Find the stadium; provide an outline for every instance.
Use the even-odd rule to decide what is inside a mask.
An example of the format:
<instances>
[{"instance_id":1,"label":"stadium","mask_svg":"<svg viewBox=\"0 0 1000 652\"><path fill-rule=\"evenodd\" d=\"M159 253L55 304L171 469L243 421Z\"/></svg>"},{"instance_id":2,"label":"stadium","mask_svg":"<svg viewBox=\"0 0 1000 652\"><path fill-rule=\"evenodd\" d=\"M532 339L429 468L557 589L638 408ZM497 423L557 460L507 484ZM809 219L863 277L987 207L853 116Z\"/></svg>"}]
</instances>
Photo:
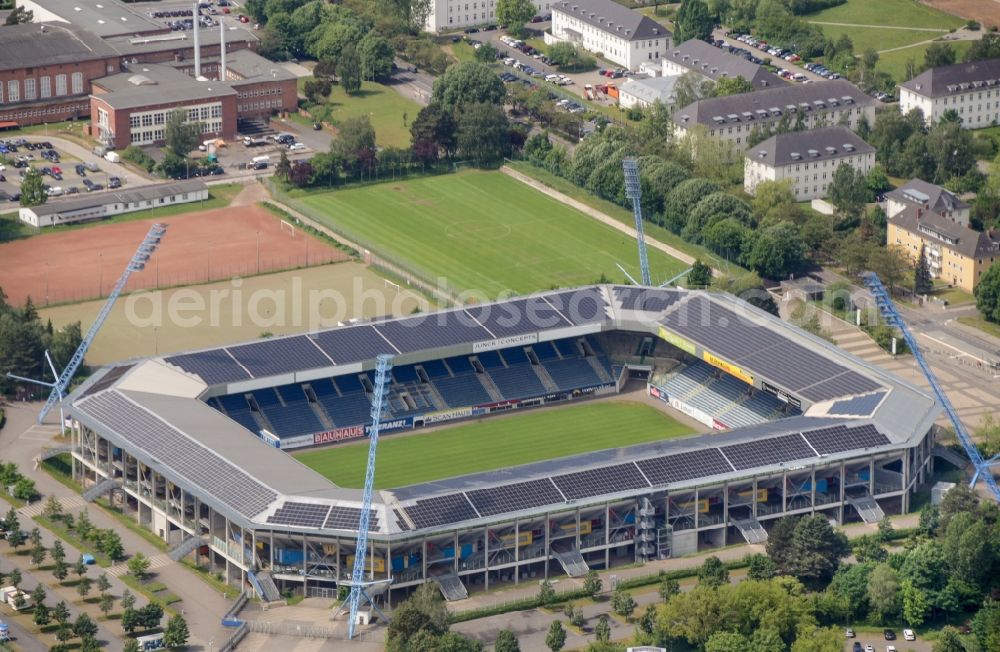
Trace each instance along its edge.
<instances>
[{"instance_id":1,"label":"stadium","mask_svg":"<svg viewBox=\"0 0 1000 652\"><path fill-rule=\"evenodd\" d=\"M142 359L100 369L64 402L72 423L73 473L89 499L108 492L119 506L170 545L173 558L196 555L230 583L276 601L284 590L319 597L335 597L338 581L350 580L363 493L309 467L294 455L303 450L335 460L366 435L376 355L394 355L380 454L392 455L389 445L406 440L414 468L435 455L445 460L441 472L417 484L381 487L375 494L369 528L368 575L392 581L381 597L391 605L418 585L433 580L449 600L516 583L686 554L738 542L762 543L777 517L817 512L837 522L877 522L884 514L907 512L910 495L932 470L933 424L941 408L931 395L731 296L700 291L597 285L200 351ZM678 428L637 444L626 426L609 425L584 449L572 434L589 426L576 412L637 390L643 400L699 428ZM496 459L452 460L435 435L487 425L501 442ZM554 442L535 432L539 449L574 453L515 458L527 441L515 424L533 415L566 424Z\"/></svg>"}]
</instances>

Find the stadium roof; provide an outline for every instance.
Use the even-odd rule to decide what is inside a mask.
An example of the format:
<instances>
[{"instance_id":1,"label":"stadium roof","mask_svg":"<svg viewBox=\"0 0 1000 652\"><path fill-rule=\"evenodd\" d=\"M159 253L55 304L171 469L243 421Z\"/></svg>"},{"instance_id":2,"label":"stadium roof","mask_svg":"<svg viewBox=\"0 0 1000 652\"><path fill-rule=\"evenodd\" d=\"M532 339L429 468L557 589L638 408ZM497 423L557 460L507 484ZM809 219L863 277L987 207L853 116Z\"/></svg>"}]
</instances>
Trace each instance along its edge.
<instances>
[{"instance_id":1,"label":"stadium roof","mask_svg":"<svg viewBox=\"0 0 1000 652\"><path fill-rule=\"evenodd\" d=\"M378 353L395 352L399 365L611 330L651 333L750 382L760 380L802 402L806 415L756 426L587 454L379 492L371 531L382 538L418 530L455 527L459 522L492 522L543 509L554 511L665 488L672 490L783 469L800 468L882 450L895 450L922 437L940 411L932 397L816 338L731 296L696 291L647 289L625 286L592 286L553 292L472 307L138 361L97 372L67 399L69 414L156 469L205 492L219 510L249 527L283 526L308 530L350 531L357 521L361 490L339 488L203 402L207 397L370 370Z\"/></svg>"}]
</instances>

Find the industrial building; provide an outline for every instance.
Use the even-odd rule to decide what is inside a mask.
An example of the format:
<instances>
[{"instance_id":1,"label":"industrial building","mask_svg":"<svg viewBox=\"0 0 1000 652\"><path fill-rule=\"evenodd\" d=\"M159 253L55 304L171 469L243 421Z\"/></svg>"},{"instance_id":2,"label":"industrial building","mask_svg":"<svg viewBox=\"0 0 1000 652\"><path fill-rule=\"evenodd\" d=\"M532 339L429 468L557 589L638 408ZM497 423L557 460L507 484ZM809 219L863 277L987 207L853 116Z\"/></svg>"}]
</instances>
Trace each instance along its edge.
<instances>
[{"instance_id":1,"label":"industrial building","mask_svg":"<svg viewBox=\"0 0 1000 652\"><path fill-rule=\"evenodd\" d=\"M842 523L907 511L912 493L932 471L933 424L941 409L931 395L731 296L698 291L594 285L476 306L128 362L102 369L82 384L64 403L72 424L72 473L90 498L108 492L124 512L169 544L175 559L192 553L235 586L250 588L266 600L279 599L280 588L323 597L335 597L337 582L350 578L362 498L362 490L339 487L290 456L288 450L365 437L376 354L395 355L380 431L408 431L456 420L556 405L638 389L705 425L703 434L590 453L375 492L371 517L369 578L393 581L379 600L397 601L419 584L435 581L448 599L461 599L473 591L691 553L737 542L762 543L777 517L815 512Z\"/></svg>"}]
</instances>

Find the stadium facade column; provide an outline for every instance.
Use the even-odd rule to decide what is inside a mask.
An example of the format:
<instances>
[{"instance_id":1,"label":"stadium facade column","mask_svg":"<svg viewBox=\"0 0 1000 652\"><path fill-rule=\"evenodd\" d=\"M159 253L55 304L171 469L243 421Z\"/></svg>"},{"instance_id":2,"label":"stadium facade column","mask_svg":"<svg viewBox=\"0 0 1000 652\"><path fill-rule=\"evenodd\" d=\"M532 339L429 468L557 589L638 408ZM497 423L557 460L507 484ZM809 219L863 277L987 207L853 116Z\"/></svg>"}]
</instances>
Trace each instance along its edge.
<instances>
[{"instance_id":1,"label":"stadium facade column","mask_svg":"<svg viewBox=\"0 0 1000 652\"><path fill-rule=\"evenodd\" d=\"M549 573L549 568L551 545L550 540L551 534L550 517L547 513L544 518L544 548L543 552L544 566L544 579L548 581Z\"/></svg>"},{"instance_id":2,"label":"stadium facade column","mask_svg":"<svg viewBox=\"0 0 1000 652\"><path fill-rule=\"evenodd\" d=\"M728 532L729 528L728 525L730 516L729 511L729 483L723 483L722 489L723 499L723 513L722 546L725 547L728 543Z\"/></svg>"},{"instance_id":3,"label":"stadium facade column","mask_svg":"<svg viewBox=\"0 0 1000 652\"><path fill-rule=\"evenodd\" d=\"M845 511L844 504L846 493L846 463L842 461L839 465L839 504L837 509L839 516L838 521L841 525L844 523Z\"/></svg>"},{"instance_id":4,"label":"stadium facade column","mask_svg":"<svg viewBox=\"0 0 1000 652\"><path fill-rule=\"evenodd\" d=\"M483 552L484 568L484 590L488 592L489 588L490 562L489 549L489 527L485 525L483 530L484 548ZM517 541L515 538L515 550L517 547Z\"/></svg>"},{"instance_id":5,"label":"stadium facade column","mask_svg":"<svg viewBox=\"0 0 1000 652\"><path fill-rule=\"evenodd\" d=\"M605 539L604 544L605 562L604 566L607 570L610 566L610 503L605 502L604 507L604 533Z\"/></svg>"},{"instance_id":6,"label":"stadium facade column","mask_svg":"<svg viewBox=\"0 0 1000 652\"><path fill-rule=\"evenodd\" d=\"M520 552L521 548L520 543L520 519L516 519L514 527L514 549L515 571L514 575L515 577L515 585L519 584L520 574Z\"/></svg>"}]
</instances>

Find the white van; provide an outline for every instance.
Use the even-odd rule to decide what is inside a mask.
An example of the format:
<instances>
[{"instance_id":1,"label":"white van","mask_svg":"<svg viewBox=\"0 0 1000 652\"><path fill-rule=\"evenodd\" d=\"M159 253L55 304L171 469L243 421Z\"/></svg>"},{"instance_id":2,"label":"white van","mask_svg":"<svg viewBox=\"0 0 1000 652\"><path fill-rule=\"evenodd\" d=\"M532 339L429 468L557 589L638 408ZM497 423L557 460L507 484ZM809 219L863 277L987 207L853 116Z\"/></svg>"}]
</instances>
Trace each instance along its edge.
<instances>
[{"instance_id":1,"label":"white van","mask_svg":"<svg viewBox=\"0 0 1000 652\"><path fill-rule=\"evenodd\" d=\"M110 162L115 163L120 163L120 156L117 152L109 151L103 157Z\"/></svg>"},{"instance_id":2,"label":"white van","mask_svg":"<svg viewBox=\"0 0 1000 652\"><path fill-rule=\"evenodd\" d=\"M265 169L269 166L270 162L270 157L265 155L266 156L258 156L251 159L251 167L256 170Z\"/></svg>"}]
</instances>

